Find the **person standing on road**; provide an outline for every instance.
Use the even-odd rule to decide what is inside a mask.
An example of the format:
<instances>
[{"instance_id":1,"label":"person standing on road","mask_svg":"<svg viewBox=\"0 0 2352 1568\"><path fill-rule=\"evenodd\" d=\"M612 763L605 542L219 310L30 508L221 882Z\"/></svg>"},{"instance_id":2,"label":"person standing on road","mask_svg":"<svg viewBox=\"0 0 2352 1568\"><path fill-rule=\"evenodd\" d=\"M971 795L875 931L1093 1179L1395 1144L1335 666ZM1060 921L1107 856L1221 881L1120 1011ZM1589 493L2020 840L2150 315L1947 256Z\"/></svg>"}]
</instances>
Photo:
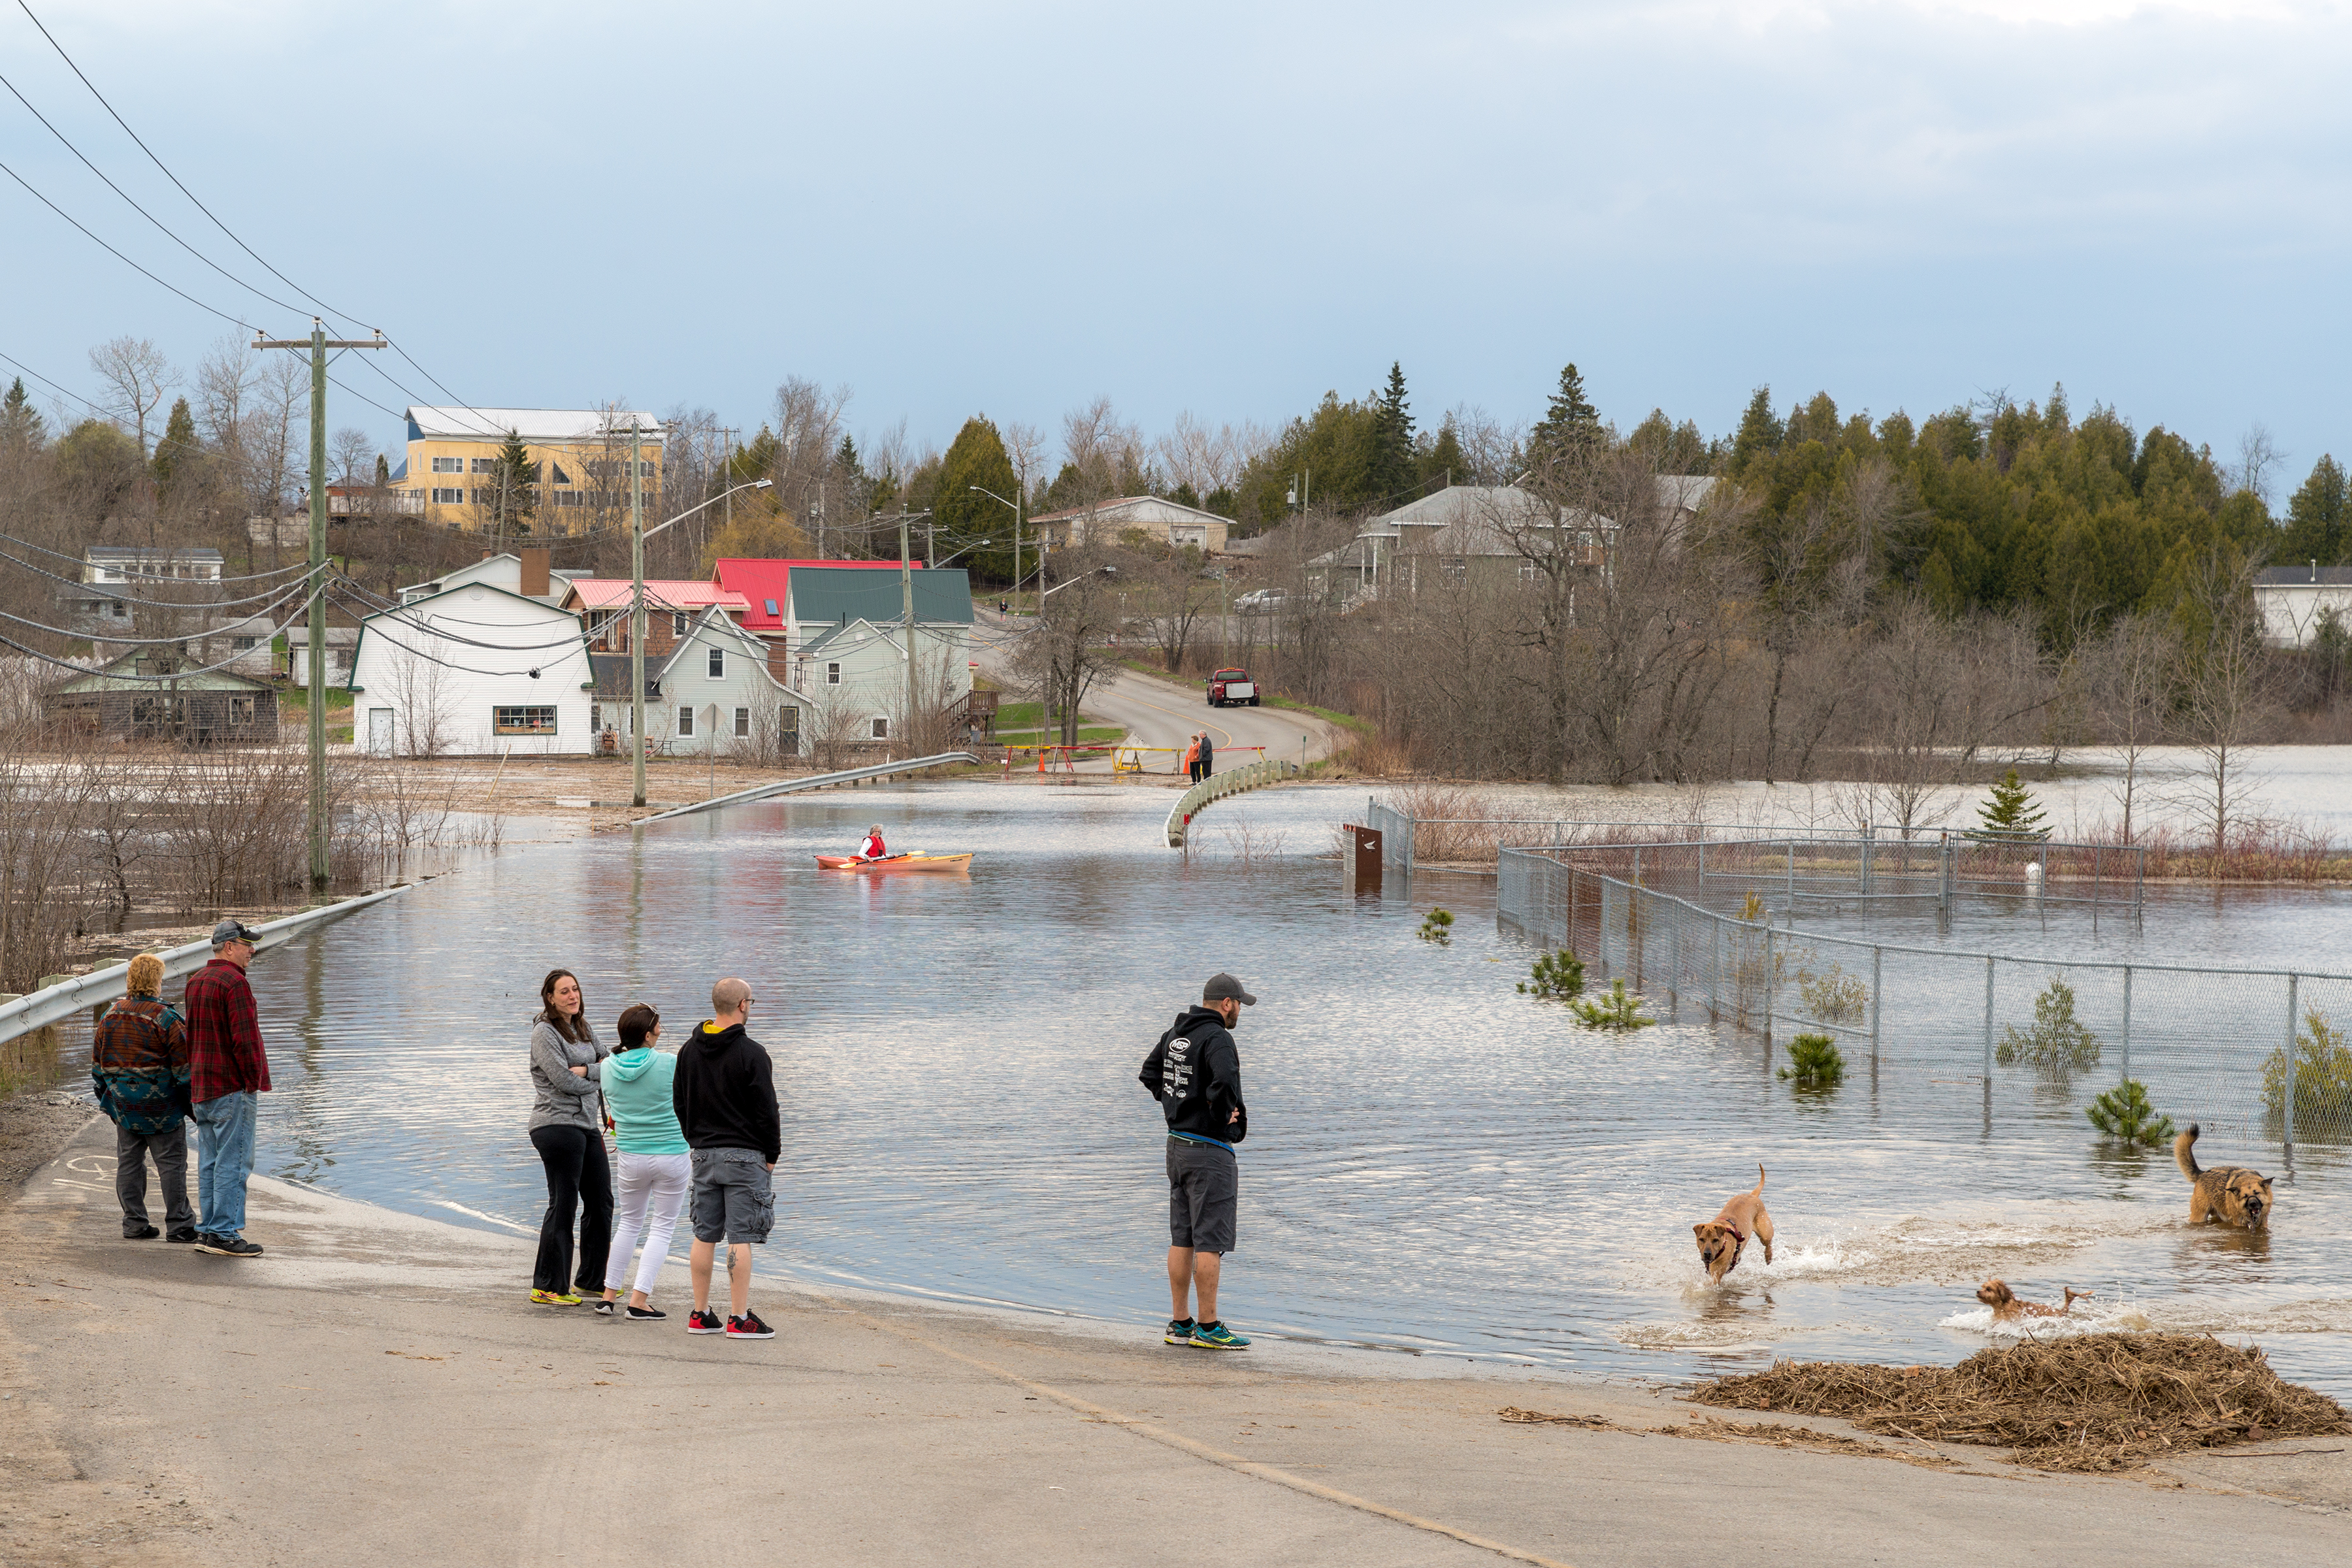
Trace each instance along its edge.
<instances>
[{"instance_id":1,"label":"person standing on road","mask_svg":"<svg viewBox=\"0 0 2352 1568\"><path fill-rule=\"evenodd\" d=\"M529 1051L534 1102L528 1136L542 1160L550 1195L535 1261L530 1300L537 1305L579 1305L582 1292L598 1290L604 1284L611 1237L614 1189L602 1127L601 1073L605 1052L587 1022L582 988L572 971L551 970L541 983L542 1010L534 1016ZM573 1273L573 1222L579 1216L578 1270Z\"/></svg>"},{"instance_id":2,"label":"person standing on road","mask_svg":"<svg viewBox=\"0 0 2352 1568\"><path fill-rule=\"evenodd\" d=\"M253 1159L258 1094L271 1089L266 1050L257 1026L257 1008L245 971L257 946L257 934L233 918L221 920L213 930L213 959L188 980L183 997L189 1034L192 1114L199 1131L197 1250L231 1258L258 1258L265 1248L243 1238L248 1179Z\"/></svg>"},{"instance_id":3,"label":"person standing on road","mask_svg":"<svg viewBox=\"0 0 2352 1568\"><path fill-rule=\"evenodd\" d=\"M1213 775L1214 749L1213 738L1205 729L1199 736L1197 756L1198 780L1206 780Z\"/></svg>"},{"instance_id":4,"label":"person standing on road","mask_svg":"<svg viewBox=\"0 0 2352 1568\"><path fill-rule=\"evenodd\" d=\"M619 1316L615 1303L641 1230L645 1249L625 1314L630 1321L660 1321L667 1315L652 1307L648 1294L667 1256L688 1188L691 1173L688 1146L678 1125L674 1106L675 1058L657 1050L661 1029L656 1010L639 1003L624 1011L617 1023L618 1049L602 1069L603 1092L615 1128L619 1166L614 1236L598 1313Z\"/></svg>"},{"instance_id":5,"label":"person standing on road","mask_svg":"<svg viewBox=\"0 0 2352 1568\"><path fill-rule=\"evenodd\" d=\"M1167 1127L1166 1169L1170 1185L1171 1244L1166 1259L1172 1310L1163 1342L1218 1350L1244 1350L1251 1342L1222 1324L1218 1298L1223 1257L1234 1248L1239 1172L1234 1146L1246 1137L1247 1121L1236 1047L1231 1034L1243 1005L1255 1005L1255 998L1230 973L1219 973L1205 983L1202 1004L1187 1009L1152 1048L1138 1077L1160 1103Z\"/></svg>"},{"instance_id":6,"label":"person standing on road","mask_svg":"<svg viewBox=\"0 0 2352 1568\"><path fill-rule=\"evenodd\" d=\"M1190 737L1183 756L1189 784L1197 784L1201 777L1199 758L1202 735L1196 731Z\"/></svg>"},{"instance_id":7,"label":"person standing on road","mask_svg":"<svg viewBox=\"0 0 2352 1568\"><path fill-rule=\"evenodd\" d=\"M768 1339L774 1331L750 1310L751 1245L764 1245L773 1222L772 1170L781 1152L780 1115L769 1055L745 1030L754 1000L745 981L732 977L719 981L712 989L713 1019L702 1023L678 1054L673 1089L676 1118L691 1150L693 1243L689 1258L694 1305L687 1331L698 1334L722 1332L721 1323L709 1305L715 1247L723 1240L729 1245L730 1313L722 1329L729 1337Z\"/></svg>"},{"instance_id":8,"label":"person standing on road","mask_svg":"<svg viewBox=\"0 0 2352 1568\"><path fill-rule=\"evenodd\" d=\"M117 1127L116 1187L125 1239L151 1239L163 1233L173 1243L194 1243L198 1234L187 1191L185 1118L189 1110L191 1077L188 1033L180 1014L159 1000L164 968L156 954L141 953L128 963L125 996L114 1003L94 1029L91 1072L98 1103ZM162 1233L148 1220L146 1162L152 1156L156 1168L169 1231Z\"/></svg>"}]
</instances>

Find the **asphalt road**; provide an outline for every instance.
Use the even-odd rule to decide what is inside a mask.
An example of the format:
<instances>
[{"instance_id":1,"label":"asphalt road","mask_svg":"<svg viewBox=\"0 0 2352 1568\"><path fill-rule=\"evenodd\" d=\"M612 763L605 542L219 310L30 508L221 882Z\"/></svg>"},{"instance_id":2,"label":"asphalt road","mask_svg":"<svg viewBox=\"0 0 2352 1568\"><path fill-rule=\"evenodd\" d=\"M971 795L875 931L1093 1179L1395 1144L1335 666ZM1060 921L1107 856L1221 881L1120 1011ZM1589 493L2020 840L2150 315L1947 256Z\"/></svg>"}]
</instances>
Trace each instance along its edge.
<instances>
[{"instance_id":1,"label":"asphalt road","mask_svg":"<svg viewBox=\"0 0 2352 1568\"><path fill-rule=\"evenodd\" d=\"M1094 688L1083 705L1086 712L1125 727L1131 744L1169 749L1144 754L1147 772L1181 773L1181 753L1194 731L1206 731L1215 747L1214 766L1217 773L1266 757L1302 760L1313 762L1345 742L1345 731L1312 714L1272 707L1213 709L1207 705L1204 687L1193 683L1182 685L1118 668ZM1008 623L985 611L977 613L974 640L982 673L1003 685L1017 684L1010 668L1012 650L1027 621L1020 616ZM1108 771L1108 761L1080 764L1080 771Z\"/></svg>"}]
</instances>

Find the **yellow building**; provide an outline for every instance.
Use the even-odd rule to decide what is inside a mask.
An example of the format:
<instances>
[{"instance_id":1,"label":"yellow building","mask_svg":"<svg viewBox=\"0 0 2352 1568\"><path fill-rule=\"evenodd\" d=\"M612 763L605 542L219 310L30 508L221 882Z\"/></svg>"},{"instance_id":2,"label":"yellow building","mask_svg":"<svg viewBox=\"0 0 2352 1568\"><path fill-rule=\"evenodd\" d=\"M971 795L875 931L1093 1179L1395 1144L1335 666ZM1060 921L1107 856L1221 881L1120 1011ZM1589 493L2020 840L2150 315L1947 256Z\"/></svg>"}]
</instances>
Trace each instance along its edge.
<instances>
[{"instance_id":1,"label":"yellow building","mask_svg":"<svg viewBox=\"0 0 2352 1568\"><path fill-rule=\"evenodd\" d=\"M390 484L405 500L400 510L449 526L487 530L498 525L501 515L499 455L510 432L520 437L531 460L528 531L539 536L582 533L625 525L630 511L633 423L648 527L659 521L664 433L656 416L646 412L411 406L407 410L407 459ZM519 498L506 497L507 531L513 531Z\"/></svg>"}]
</instances>

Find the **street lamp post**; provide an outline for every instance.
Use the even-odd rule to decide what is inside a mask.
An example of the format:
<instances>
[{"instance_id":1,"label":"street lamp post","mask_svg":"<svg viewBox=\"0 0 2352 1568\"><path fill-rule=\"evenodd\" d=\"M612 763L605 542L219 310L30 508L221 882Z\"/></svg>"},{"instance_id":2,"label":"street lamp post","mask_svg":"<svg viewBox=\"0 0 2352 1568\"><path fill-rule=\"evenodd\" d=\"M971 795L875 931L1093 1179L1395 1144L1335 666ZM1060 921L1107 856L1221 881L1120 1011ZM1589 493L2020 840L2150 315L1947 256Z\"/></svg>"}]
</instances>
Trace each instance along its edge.
<instances>
[{"instance_id":1,"label":"street lamp post","mask_svg":"<svg viewBox=\"0 0 2352 1568\"><path fill-rule=\"evenodd\" d=\"M1110 565L1101 565L1081 574L1055 587L1044 590L1040 595L1039 630L1044 630L1044 600L1053 595L1097 574L1115 575L1118 568ZM1040 712L1041 734L1045 726L1050 720L1050 712ZM1043 581L1044 570L1041 557L1041 585ZM1070 711L1076 713L1074 702Z\"/></svg>"},{"instance_id":2,"label":"street lamp post","mask_svg":"<svg viewBox=\"0 0 2352 1568\"><path fill-rule=\"evenodd\" d=\"M1014 558L1012 580L1013 593L1017 595L1021 576L1023 507L1020 502L1009 500L982 487L973 485L969 488L1013 509L1015 515L1015 524L1013 548Z\"/></svg>"},{"instance_id":3,"label":"street lamp post","mask_svg":"<svg viewBox=\"0 0 2352 1568\"><path fill-rule=\"evenodd\" d=\"M633 532L632 546L633 594L631 603L631 746L633 757L633 805L643 808L647 802L645 762L644 644L646 630L644 549L646 540L743 489L771 489L772 481L765 478L733 487L646 531L643 526L641 490L637 479L637 426L631 426L632 504Z\"/></svg>"}]
</instances>

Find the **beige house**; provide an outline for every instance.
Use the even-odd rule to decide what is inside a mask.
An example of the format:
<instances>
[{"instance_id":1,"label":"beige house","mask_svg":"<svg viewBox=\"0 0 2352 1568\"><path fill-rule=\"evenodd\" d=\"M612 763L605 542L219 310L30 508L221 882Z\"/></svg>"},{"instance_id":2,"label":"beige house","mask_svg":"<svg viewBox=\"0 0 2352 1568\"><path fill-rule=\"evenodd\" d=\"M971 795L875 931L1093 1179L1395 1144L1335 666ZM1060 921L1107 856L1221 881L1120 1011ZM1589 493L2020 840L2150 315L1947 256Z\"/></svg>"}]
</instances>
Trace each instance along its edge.
<instances>
[{"instance_id":1,"label":"beige house","mask_svg":"<svg viewBox=\"0 0 2352 1568\"><path fill-rule=\"evenodd\" d=\"M1177 549L1192 544L1208 554L1223 553L1226 546L1229 519L1159 497L1139 496L1117 499L1030 518L1037 541L1048 550L1064 549L1089 542L1117 545L1129 531L1140 531L1151 540Z\"/></svg>"}]
</instances>

